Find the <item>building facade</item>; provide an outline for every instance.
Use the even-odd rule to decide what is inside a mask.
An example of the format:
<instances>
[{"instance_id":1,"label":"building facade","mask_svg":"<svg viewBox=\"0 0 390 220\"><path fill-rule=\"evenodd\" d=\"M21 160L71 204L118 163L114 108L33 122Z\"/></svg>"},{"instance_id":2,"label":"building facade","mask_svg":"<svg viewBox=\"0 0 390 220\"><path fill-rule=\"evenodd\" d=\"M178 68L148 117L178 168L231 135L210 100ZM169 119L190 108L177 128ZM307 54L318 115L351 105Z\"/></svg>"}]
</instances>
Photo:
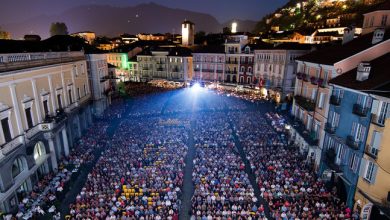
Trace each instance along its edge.
<instances>
[{"instance_id":1,"label":"building facade","mask_svg":"<svg viewBox=\"0 0 390 220\"><path fill-rule=\"evenodd\" d=\"M194 49L193 54L194 80L210 82L220 82L220 83L224 82L225 76L224 78L225 66L225 57L224 47L212 46L202 46L202 47Z\"/></svg>"},{"instance_id":2,"label":"building facade","mask_svg":"<svg viewBox=\"0 0 390 220\"><path fill-rule=\"evenodd\" d=\"M225 80L224 78L225 83L232 83L237 84L239 75L240 59L243 47L248 43L248 36L244 35L231 35L226 39L225 44L225 51L226 55L225 62Z\"/></svg>"},{"instance_id":3,"label":"building facade","mask_svg":"<svg viewBox=\"0 0 390 220\"><path fill-rule=\"evenodd\" d=\"M310 52L310 47L311 46L285 43L272 48L270 45L262 45L254 50L254 57L255 61L254 68L254 76L257 82L261 82L260 87L264 87L269 95L281 98L285 98L287 96L292 96L294 91L296 66L295 59L298 57Z\"/></svg>"},{"instance_id":4,"label":"building facade","mask_svg":"<svg viewBox=\"0 0 390 220\"><path fill-rule=\"evenodd\" d=\"M363 25L362 34L365 34L370 33L374 31L378 28L386 28L390 27L390 3L387 1L383 2L385 3L379 5L374 11L364 14L364 18Z\"/></svg>"},{"instance_id":5,"label":"building facade","mask_svg":"<svg viewBox=\"0 0 390 220\"><path fill-rule=\"evenodd\" d=\"M144 82L149 81L155 79L161 79L184 82L192 79L193 68L193 64L192 55L190 50L186 48L176 47L166 47L164 48L157 48L154 50L145 50L137 56L138 68L139 79Z\"/></svg>"},{"instance_id":6,"label":"building facade","mask_svg":"<svg viewBox=\"0 0 390 220\"><path fill-rule=\"evenodd\" d=\"M51 52L49 53L40 53L0 54L0 106L0 115L1 119L0 134L1 151L0 156L0 169L5 172L0 172L0 209L6 213L17 209L23 192L30 192L37 181L50 171L57 172L59 160L69 154L75 140L81 137L82 132L93 122L89 105L91 94L88 79L87 67L85 57L82 52Z\"/></svg>"},{"instance_id":7,"label":"building facade","mask_svg":"<svg viewBox=\"0 0 390 220\"><path fill-rule=\"evenodd\" d=\"M319 168L325 134L325 125L328 119L329 111L329 103L333 89L328 84L329 80L345 73L357 67L361 61L370 61L386 53L390 47L390 34L384 34L382 39L374 42L375 33L371 33L360 37L342 45L337 45L328 47L322 50L315 51L303 56L297 58L297 65L294 102L292 110L292 114L299 123L302 129L293 129L295 141L302 150L308 152L308 156L313 157L315 161L316 169Z\"/></svg>"},{"instance_id":8,"label":"building facade","mask_svg":"<svg viewBox=\"0 0 390 220\"><path fill-rule=\"evenodd\" d=\"M86 54L87 67L91 92L93 103L93 113L97 115L101 115L110 104L111 102L111 91L114 86L112 80L112 76L109 75L107 61L107 56L104 54Z\"/></svg>"}]
</instances>

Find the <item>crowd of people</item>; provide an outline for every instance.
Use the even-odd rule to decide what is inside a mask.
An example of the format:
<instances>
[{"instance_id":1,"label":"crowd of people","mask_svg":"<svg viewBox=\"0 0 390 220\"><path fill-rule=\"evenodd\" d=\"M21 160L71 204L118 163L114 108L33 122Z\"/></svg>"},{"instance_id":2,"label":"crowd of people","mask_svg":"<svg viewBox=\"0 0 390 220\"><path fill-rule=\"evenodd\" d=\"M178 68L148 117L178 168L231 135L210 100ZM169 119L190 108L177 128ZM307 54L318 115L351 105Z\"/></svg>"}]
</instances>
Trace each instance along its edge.
<instances>
[{"instance_id":1,"label":"crowd of people","mask_svg":"<svg viewBox=\"0 0 390 220\"><path fill-rule=\"evenodd\" d=\"M114 135L110 143L111 147L104 152L90 174L85 185L77 197L75 203L71 205L70 215L76 219L90 218L109 219L178 219L181 202L180 197L182 191L184 160L187 150L186 144L188 136L184 127L179 124L162 123L162 120L173 121L169 118L143 118L131 120L123 120Z\"/></svg>"},{"instance_id":2,"label":"crowd of people","mask_svg":"<svg viewBox=\"0 0 390 220\"><path fill-rule=\"evenodd\" d=\"M134 98L128 102L116 101L73 147L68 157L62 158L58 175L50 174L43 178L34 189L19 206L20 213L27 213L39 196L41 202L32 212L38 213L53 210L53 204L62 198L61 192L71 180L71 176L86 164L94 164L85 182L66 215L66 219L162 219L177 220L182 209L182 200L186 162L190 146L196 149L193 158L192 182L194 186L189 216L193 220L230 219L266 219L268 207L272 218L285 220L300 219L358 219L358 212L350 209L337 198L337 192L331 189L314 173L312 161L303 154L289 141L289 137L285 130L285 121L282 116L269 111L269 105L258 106L250 102L212 91L194 91L190 88L183 91L172 91ZM250 169L244 165L249 161Z\"/></svg>"},{"instance_id":3,"label":"crowd of people","mask_svg":"<svg viewBox=\"0 0 390 220\"><path fill-rule=\"evenodd\" d=\"M230 117L238 117L241 119L236 121L236 128L239 138L256 177L256 181L261 192L261 196L267 201L272 213L272 217L276 219L358 219L358 214L353 212L342 202L337 197L336 191L327 188L325 182L318 178L314 172L312 162L305 154L301 154L296 146L289 144L288 137L284 130L284 126L282 117L274 113L259 114L254 112L250 114L233 113L238 115Z\"/></svg>"},{"instance_id":4,"label":"crowd of people","mask_svg":"<svg viewBox=\"0 0 390 220\"><path fill-rule=\"evenodd\" d=\"M244 170L245 166L238 154L230 126L223 113L215 113L211 115L199 115L196 119L196 126L194 130L194 135L196 151L196 155L194 160L193 181L195 185L195 190L192 199L192 219L251 219L249 218L258 219L264 214L262 207L257 207L257 200L247 174Z\"/></svg>"}]
</instances>

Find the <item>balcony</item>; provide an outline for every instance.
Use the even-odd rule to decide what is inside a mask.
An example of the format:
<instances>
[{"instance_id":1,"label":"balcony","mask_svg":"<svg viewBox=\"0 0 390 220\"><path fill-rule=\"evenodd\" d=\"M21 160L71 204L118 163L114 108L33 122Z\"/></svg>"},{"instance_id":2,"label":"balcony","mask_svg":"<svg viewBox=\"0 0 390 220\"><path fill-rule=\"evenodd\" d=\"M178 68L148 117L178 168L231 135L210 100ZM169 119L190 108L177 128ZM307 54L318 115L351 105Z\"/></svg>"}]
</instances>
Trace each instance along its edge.
<instances>
[{"instance_id":1,"label":"balcony","mask_svg":"<svg viewBox=\"0 0 390 220\"><path fill-rule=\"evenodd\" d=\"M0 158L4 157L4 155L7 155L16 148L20 145L24 143L24 139L23 135L19 135L9 142L6 143L1 146L1 151Z\"/></svg>"},{"instance_id":2,"label":"balcony","mask_svg":"<svg viewBox=\"0 0 390 220\"><path fill-rule=\"evenodd\" d=\"M292 115L288 115L290 114L286 115L289 122L294 128L295 130L308 144L313 146L318 145L318 141L317 134L315 131L308 131L306 128L305 124L298 118Z\"/></svg>"},{"instance_id":3,"label":"balcony","mask_svg":"<svg viewBox=\"0 0 390 220\"><path fill-rule=\"evenodd\" d=\"M298 72L299 73L296 73L297 78L301 80L308 81L308 75L306 73L302 73Z\"/></svg>"},{"instance_id":4,"label":"balcony","mask_svg":"<svg viewBox=\"0 0 390 220\"><path fill-rule=\"evenodd\" d=\"M340 172L341 170L341 166L335 162L336 154L335 150L331 148L325 151L324 160L328 167L337 172Z\"/></svg>"},{"instance_id":5,"label":"balcony","mask_svg":"<svg viewBox=\"0 0 390 220\"><path fill-rule=\"evenodd\" d=\"M223 73L223 70L217 70L217 73Z\"/></svg>"},{"instance_id":6,"label":"balcony","mask_svg":"<svg viewBox=\"0 0 390 220\"><path fill-rule=\"evenodd\" d=\"M164 68L157 68L157 71L166 71L166 69Z\"/></svg>"},{"instance_id":7,"label":"balcony","mask_svg":"<svg viewBox=\"0 0 390 220\"><path fill-rule=\"evenodd\" d=\"M377 156L379 151L378 149L373 147L369 145L366 145L365 152L367 155L374 159L377 159Z\"/></svg>"},{"instance_id":8,"label":"balcony","mask_svg":"<svg viewBox=\"0 0 390 220\"><path fill-rule=\"evenodd\" d=\"M366 107L364 107L359 104L354 104L353 106L353 110L352 112L357 115L361 117L366 117L368 113L368 108Z\"/></svg>"},{"instance_id":9,"label":"balcony","mask_svg":"<svg viewBox=\"0 0 390 220\"><path fill-rule=\"evenodd\" d=\"M386 118L382 115L372 114L371 120L371 124L372 123L378 126L383 127L385 126L385 122Z\"/></svg>"},{"instance_id":10,"label":"balcony","mask_svg":"<svg viewBox=\"0 0 390 220\"><path fill-rule=\"evenodd\" d=\"M349 135L348 137L347 135L346 144L347 145L351 148L355 150L359 150L360 142L356 140L355 139L353 136Z\"/></svg>"},{"instance_id":11,"label":"balcony","mask_svg":"<svg viewBox=\"0 0 390 220\"><path fill-rule=\"evenodd\" d=\"M331 101L329 101L331 105L338 106L341 104L341 98L335 95L331 95L330 100Z\"/></svg>"},{"instance_id":12,"label":"balcony","mask_svg":"<svg viewBox=\"0 0 390 220\"><path fill-rule=\"evenodd\" d=\"M314 111L315 109L315 101L312 100L298 95L296 95L295 98L296 103L300 106L308 111Z\"/></svg>"},{"instance_id":13,"label":"balcony","mask_svg":"<svg viewBox=\"0 0 390 220\"><path fill-rule=\"evenodd\" d=\"M226 63L229 64L238 64L238 62L236 61L227 60Z\"/></svg>"},{"instance_id":14,"label":"balcony","mask_svg":"<svg viewBox=\"0 0 390 220\"><path fill-rule=\"evenodd\" d=\"M35 126L26 131L26 138L31 139L37 134L41 131L40 126L40 124L39 124Z\"/></svg>"},{"instance_id":15,"label":"balcony","mask_svg":"<svg viewBox=\"0 0 390 220\"><path fill-rule=\"evenodd\" d=\"M76 101L66 107L65 110L66 113L70 113L79 106L79 105L78 101Z\"/></svg>"},{"instance_id":16,"label":"balcony","mask_svg":"<svg viewBox=\"0 0 390 220\"><path fill-rule=\"evenodd\" d=\"M336 127L334 126L330 123L326 123L325 126L325 131L330 134L335 134L336 130Z\"/></svg>"}]
</instances>

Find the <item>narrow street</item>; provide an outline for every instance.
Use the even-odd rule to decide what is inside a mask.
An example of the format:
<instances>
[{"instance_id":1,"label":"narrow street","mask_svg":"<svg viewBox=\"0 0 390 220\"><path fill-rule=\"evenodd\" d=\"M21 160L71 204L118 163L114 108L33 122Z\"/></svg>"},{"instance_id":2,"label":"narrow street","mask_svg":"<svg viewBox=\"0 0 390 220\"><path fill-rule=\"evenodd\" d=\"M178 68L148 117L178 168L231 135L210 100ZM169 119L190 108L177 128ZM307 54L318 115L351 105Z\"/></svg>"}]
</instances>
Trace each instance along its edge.
<instances>
[{"instance_id":1,"label":"narrow street","mask_svg":"<svg viewBox=\"0 0 390 220\"><path fill-rule=\"evenodd\" d=\"M188 149L187 155L185 159L185 164L186 164L184 172L183 188L182 201L182 206L180 212L179 219L190 219L191 203L193 202L191 201L194 191L194 185L192 179L193 165L194 167L193 160L195 157L196 151L195 147L193 134L193 130L195 127L195 121L191 121L191 126L189 130Z\"/></svg>"},{"instance_id":2,"label":"narrow street","mask_svg":"<svg viewBox=\"0 0 390 220\"><path fill-rule=\"evenodd\" d=\"M261 195L260 190L256 181L256 177L254 173L253 173L249 162L247 158L243 148L235 130L234 127L233 123L230 121L229 123L231 128L233 132L233 136L235 144L241 158L245 165L245 171L247 174L250 182L254 190L255 195L257 199L258 200L256 205L258 206L263 205L264 209L265 216L269 219L272 219L270 214L270 210L267 202Z\"/></svg>"}]
</instances>

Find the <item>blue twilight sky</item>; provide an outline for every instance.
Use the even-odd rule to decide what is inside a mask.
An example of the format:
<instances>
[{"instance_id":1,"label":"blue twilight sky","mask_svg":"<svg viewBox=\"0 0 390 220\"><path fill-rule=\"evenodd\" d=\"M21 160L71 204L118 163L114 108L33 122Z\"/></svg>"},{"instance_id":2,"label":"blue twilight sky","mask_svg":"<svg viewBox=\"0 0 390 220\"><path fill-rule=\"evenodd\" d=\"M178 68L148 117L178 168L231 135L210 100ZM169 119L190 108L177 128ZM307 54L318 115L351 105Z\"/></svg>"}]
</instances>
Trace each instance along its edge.
<instances>
[{"instance_id":1,"label":"blue twilight sky","mask_svg":"<svg viewBox=\"0 0 390 220\"><path fill-rule=\"evenodd\" d=\"M258 20L267 14L272 12L286 3L289 0L0 0L0 25L8 23L19 22L42 15L50 15L60 13L67 9L81 5L85 5L96 4L118 6L133 6L139 4L152 2L174 8L179 8L199 12L207 13L212 15L217 18L221 23L233 19L243 19Z\"/></svg>"}]
</instances>

